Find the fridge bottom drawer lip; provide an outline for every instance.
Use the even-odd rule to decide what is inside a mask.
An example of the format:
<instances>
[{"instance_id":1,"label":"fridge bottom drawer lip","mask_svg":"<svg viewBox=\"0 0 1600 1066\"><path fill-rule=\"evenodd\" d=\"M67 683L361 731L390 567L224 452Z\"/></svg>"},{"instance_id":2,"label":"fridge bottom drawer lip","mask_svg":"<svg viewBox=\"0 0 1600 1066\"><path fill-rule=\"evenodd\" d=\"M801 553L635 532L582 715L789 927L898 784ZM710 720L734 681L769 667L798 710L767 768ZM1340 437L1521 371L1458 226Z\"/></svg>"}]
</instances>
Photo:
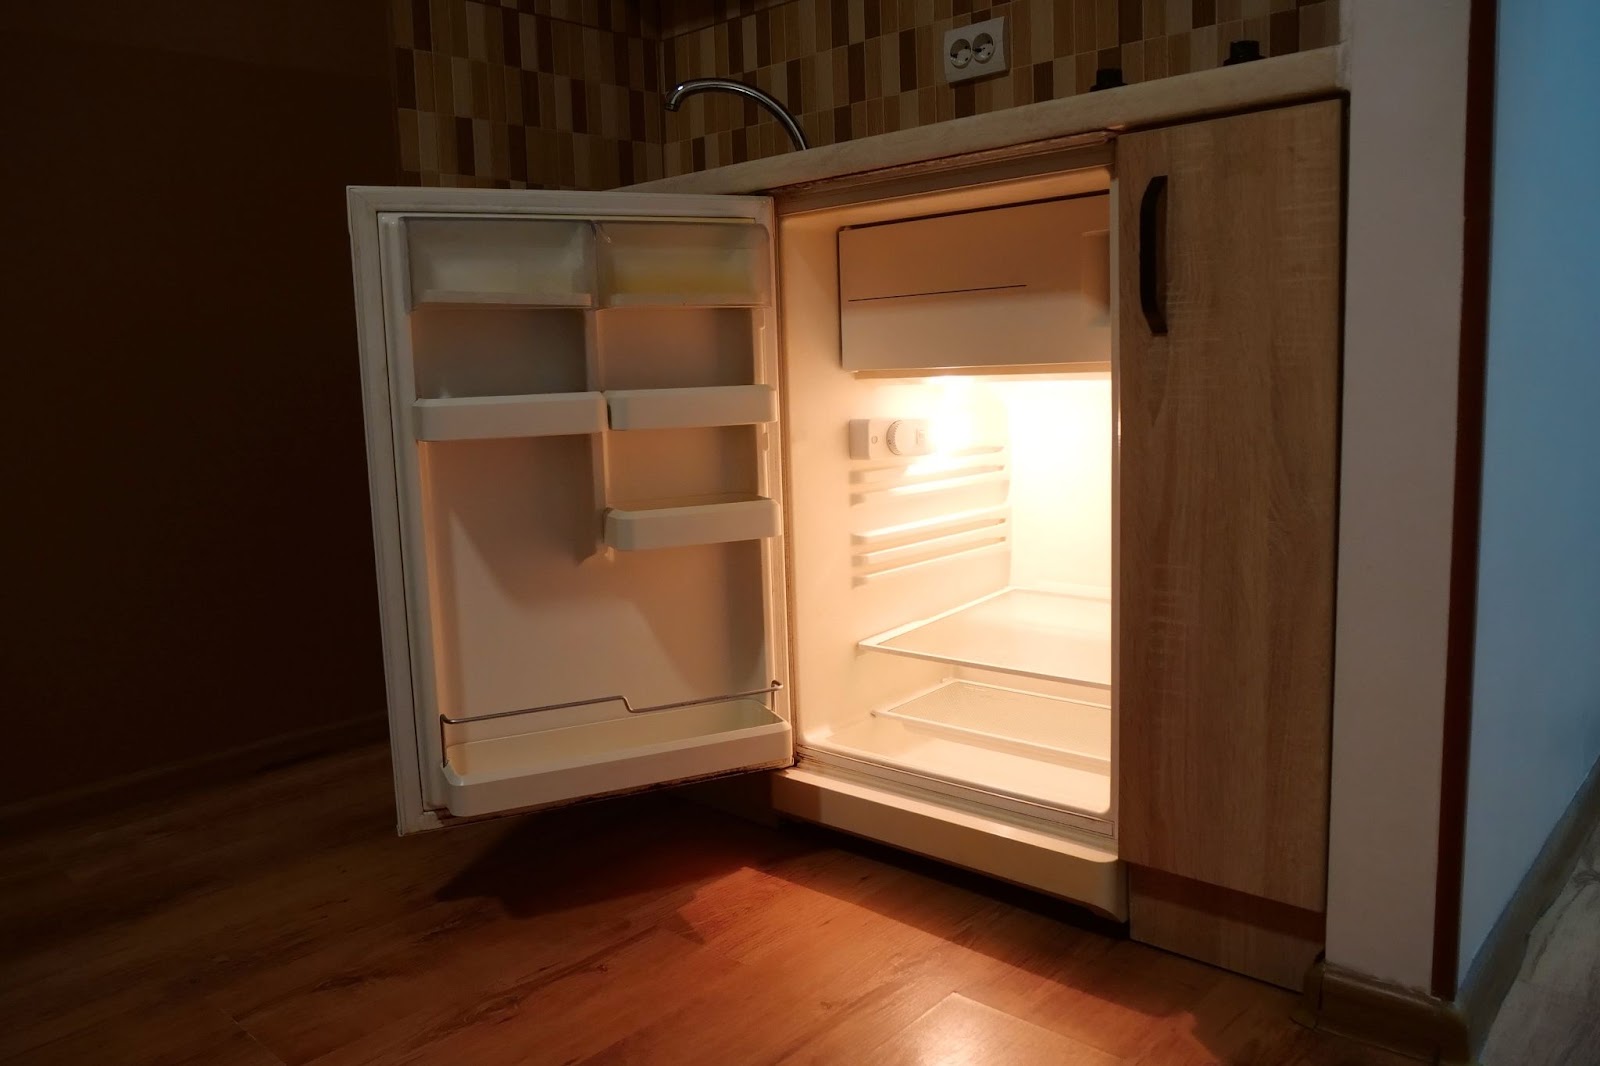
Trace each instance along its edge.
<instances>
[{"instance_id":1,"label":"fridge bottom drawer lip","mask_svg":"<svg viewBox=\"0 0 1600 1066\"><path fill-rule=\"evenodd\" d=\"M805 767L825 775L834 774L895 795L903 789L934 804L947 804L957 810L983 809L999 819L1015 816L1025 825L1037 825L1042 832L1080 833L1110 841L1114 839L1115 823L1109 811L1099 813L1049 803L975 785L970 782L895 765L862 754L802 741L800 751ZM984 818L987 813L973 812Z\"/></svg>"},{"instance_id":2,"label":"fridge bottom drawer lip","mask_svg":"<svg viewBox=\"0 0 1600 1066\"><path fill-rule=\"evenodd\" d=\"M780 812L1073 901L1118 921L1128 920L1125 864L1119 860L1114 839L1042 831L802 766L777 771L772 782L772 805Z\"/></svg>"},{"instance_id":3,"label":"fridge bottom drawer lip","mask_svg":"<svg viewBox=\"0 0 1600 1066\"><path fill-rule=\"evenodd\" d=\"M793 760L792 730L788 722L767 710L768 722L741 728L708 731L642 745L565 759L541 759L537 733L452 745L441 773L445 806L453 816L468 817L549 805L751 769L789 765ZM501 745L493 760L480 769L471 766L477 745Z\"/></svg>"}]
</instances>

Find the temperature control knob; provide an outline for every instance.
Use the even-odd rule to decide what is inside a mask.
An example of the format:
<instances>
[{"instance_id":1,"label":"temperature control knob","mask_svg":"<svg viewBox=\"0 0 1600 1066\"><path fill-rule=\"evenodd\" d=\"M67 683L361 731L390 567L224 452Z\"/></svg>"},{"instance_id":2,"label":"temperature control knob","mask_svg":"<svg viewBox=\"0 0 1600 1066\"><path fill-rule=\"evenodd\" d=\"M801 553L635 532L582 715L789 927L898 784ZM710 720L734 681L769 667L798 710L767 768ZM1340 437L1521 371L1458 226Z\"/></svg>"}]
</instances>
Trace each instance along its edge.
<instances>
[{"instance_id":1,"label":"temperature control knob","mask_svg":"<svg viewBox=\"0 0 1600 1066\"><path fill-rule=\"evenodd\" d=\"M932 449L928 419L904 419L894 421L889 426L886 433L886 444L891 454L905 456L927 455Z\"/></svg>"}]
</instances>

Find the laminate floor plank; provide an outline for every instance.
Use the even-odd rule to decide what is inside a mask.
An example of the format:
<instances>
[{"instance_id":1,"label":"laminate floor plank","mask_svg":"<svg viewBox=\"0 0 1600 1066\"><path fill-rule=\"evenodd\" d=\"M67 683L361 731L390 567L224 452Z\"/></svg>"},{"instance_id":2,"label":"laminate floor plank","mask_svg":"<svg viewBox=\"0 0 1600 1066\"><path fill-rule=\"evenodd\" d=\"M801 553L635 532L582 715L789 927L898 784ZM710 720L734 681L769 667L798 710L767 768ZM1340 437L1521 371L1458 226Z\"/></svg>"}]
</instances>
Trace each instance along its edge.
<instances>
[{"instance_id":1,"label":"laminate floor plank","mask_svg":"<svg viewBox=\"0 0 1600 1066\"><path fill-rule=\"evenodd\" d=\"M1127 941L1076 909L941 866L814 829L756 825L663 793L395 838L387 754L369 750L288 766L220 788L9 835L0 849L0 1063L36 1066L235 1066L715 1064L1069 1063L1254 1062L1278 1053L1312 1066L1389 1065L1384 1054L1292 1026L1292 995Z\"/></svg>"},{"instance_id":2,"label":"laminate floor plank","mask_svg":"<svg viewBox=\"0 0 1600 1066\"><path fill-rule=\"evenodd\" d=\"M113 1062L127 1066L285 1066L226 1015L201 1002L174 1000L155 1005L141 1005L32 1048L22 1060L33 1066L84 1066L91 1063Z\"/></svg>"},{"instance_id":3,"label":"laminate floor plank","mask_svg":"<svg viewBox=\"0 0 1600 1066\"><path fill-rule=\"evenodd\" d=\"M977 986L968 992L973 998L1120 1058L1133 1059L1146 1052L1155 1034L1164 1033L1186 1017L1184 1013L1227 976L1222 971L1130 941L1101 940L1081 953L1064 957L1060 966L1043 974L1043 980L1013 981L1010 988ZM1272 1001L1272 1009L1279 1009L1283 1001ZM1281 1021L1291 1025L1285 1013Z\"/></svg>"},{"instance_id":4,"label":"laminate floor plank","mask_svg":"<svg viewBox=\"0 0 1600 1066\"><path fill-rule=\"evenodd\" d=\"M869 1053L876 1066L1071 1066L1117 1066L1124 1061L1052 1031L953 993Z\"/></svg>"}]
</instances>

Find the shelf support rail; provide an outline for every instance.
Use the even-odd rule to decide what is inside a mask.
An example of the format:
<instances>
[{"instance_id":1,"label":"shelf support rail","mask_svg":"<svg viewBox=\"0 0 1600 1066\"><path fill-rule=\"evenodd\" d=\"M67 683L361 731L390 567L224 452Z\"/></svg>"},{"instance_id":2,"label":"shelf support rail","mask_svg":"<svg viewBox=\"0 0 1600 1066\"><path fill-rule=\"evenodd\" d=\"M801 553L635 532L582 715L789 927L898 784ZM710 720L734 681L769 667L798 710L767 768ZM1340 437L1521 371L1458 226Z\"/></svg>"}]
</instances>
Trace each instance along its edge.
<instances>
[{"instance_id":1,"label":"shelf support rail","mask_svg":"<svg viewBox=\"0 0 1600 1066\"><path fill-rule=\"evenodd\" d=\"M507 718L541 712L620 702L628 714L642 714L758 696L768 696L781 690L783 686L781 681L773 680L769 686L763 688L639 707L633 706L626 696L619 694L470 716L454 717L439 714L440 749L442 763L448 765L445 727Z\"/></svg>"}]
</instances>

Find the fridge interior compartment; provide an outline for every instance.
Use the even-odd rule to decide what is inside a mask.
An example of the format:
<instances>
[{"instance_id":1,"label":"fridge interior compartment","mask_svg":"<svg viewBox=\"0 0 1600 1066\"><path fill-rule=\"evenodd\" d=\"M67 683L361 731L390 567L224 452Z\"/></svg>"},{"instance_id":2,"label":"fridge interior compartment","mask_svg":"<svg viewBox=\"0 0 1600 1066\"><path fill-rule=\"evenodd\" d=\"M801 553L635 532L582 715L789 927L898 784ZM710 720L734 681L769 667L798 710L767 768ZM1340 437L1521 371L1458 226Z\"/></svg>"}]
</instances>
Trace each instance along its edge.
<instances>
[{"instance_id":1,"label":"fridge interior compartment","mask_svg":"<svg viewBox=\"0 0 1600 1066\"><path fill-rule=\"evenodd\" d=\"M587 391L588 383L584 312L573 310L531 309L485 310L429 307L417 309L409 317L416 399L437 399L478 396L513 396Z\"/></svg>"},{"instance_id":2,"label":"fridge interior compartment","mask_svg":"<svg viewBox=\"0 0 1600 1066\"><path fill-rule=\"evenodd\" d=\"M777 416L776 393L770 385L755 384L661 389L609 390L604 394L609 410L609 427L618 430L639 430L746 425L774 422Z\"/></svg>"},{"instance_id":3,"label":"fridge interior compartment","mask_svg":"<svg viewBox=\"0 0 1600 1066\"><path fill-rule=\"evenodd\" d=\"M604 439L606 455L606 499L610 505L629 509L659 506L658 501L731 495L772 495L763 490L761 435L769 432L765 427L745 425L680 428L609 433Z\"/></svg>"},{"instance_id":4,"label":"fridge interior compartment","mask_svg":"<svg viewBox=\"0 0 1600 1066\"><path fill-rule=\"evenodd\" d=\"M609 221L598 223L599 273L603 307L668 306L765 306L771 303L770 241L767 229L758 222L743 220L696 220L692 222L660 221Z\"/></svg>"},{"instance_id":5,"label":"fridge interior compartment","mask_svg":"<svg viewBox=\"0 0 1600 1066\"><path fill-rule=\"evenodd\" d=\"M740 770L784 766L792 762L791 726L760 698L731 698L585 723L449 744L445 749L444 786L446 805L456 816L474 816L634 790L657 783L692 780Z\"/></svg>"},{"instance_id":6,"label":"fridge interior compartment","mask_svg":"<svg viewBox=\"0 0 1600 1066\"><path fill-rule=\"evenodd\" d=\"M603 311L595 314L600 389L626 391L683 388L697 388L754 384L760 379L755 371L758 365L757 324L764 316L743 308L641 307Z\"/></svg>"},{"instance_id":7,"label":"fridge interior compartment","mask_svg":"<svg viewBox=\"0 0 1600 1066\"><path fill-rule=\"evenodd\" d=\"M588 307L593 305L593 266L594 226L589 220L417 218L406 223L411 307L456 306Z\"/></svg>"},{"instance_id":8,"label":"fridge interior compartment","mask_svg":"<svg viewBox=\"0 0 1600 1066\"><path fill-rule=\"evenodd\" d=\"M418 400L413 405L413 428L417 441L472 440L598 433L607 427L606 399L599 391L511 396L486 396Z\"/></svg>"},{"instance_id":9,"label":"fridge interior compartment","mask_svg":"<svg viewBox=\"0 0 1600 1066\"><path fill-rule=\"evenodd\" d=\"M620 550L630 551L754 540L777 536L781 531L781 516L776 500L740 492L657 501L635 506L610 508L605 515L605 543Z\"/></svg>"},{"instance_id":10,"label":"fridge interior compartment","mask_svg":"<svg viewBox=\"0 0 1600 1066\"><path fill-rule=\"evenodd\" d=\"M1110 603L1108 599L1014 587L1009 587L946 612L898 627L859 642L860 648L1043 679L1072 681L1110 689L1111 679Z\"/></svg>"}]
</instances>

